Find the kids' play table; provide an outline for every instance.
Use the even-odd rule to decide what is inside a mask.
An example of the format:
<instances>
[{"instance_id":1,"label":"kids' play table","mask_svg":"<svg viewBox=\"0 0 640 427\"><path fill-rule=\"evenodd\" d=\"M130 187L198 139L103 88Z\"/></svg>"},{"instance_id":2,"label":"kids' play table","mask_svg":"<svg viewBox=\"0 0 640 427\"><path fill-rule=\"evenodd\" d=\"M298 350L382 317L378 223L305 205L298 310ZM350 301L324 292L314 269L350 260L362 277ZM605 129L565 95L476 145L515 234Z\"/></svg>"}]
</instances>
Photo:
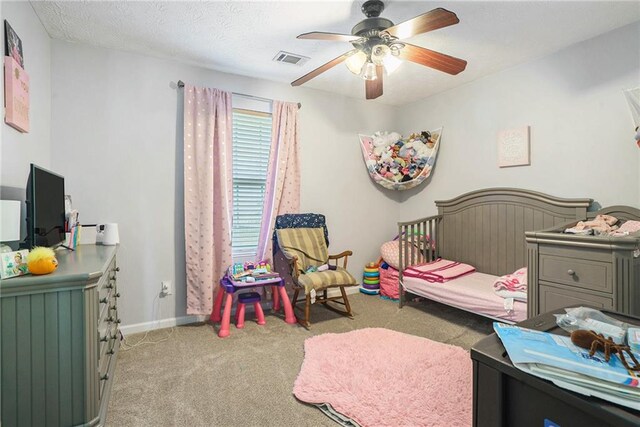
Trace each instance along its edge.
<instances>
[{"instance_id":1,"label":"kids' play table","mask_svg":"<svg viewBox=\"0 0 640 427\"><path fill-rule=\"evenodd\" d=\"M247 283L234 281L226 274L220 281L220 289L216 295L212 312L209 319L214 323L221 322L221 327L218 336L223 338L230 335L230 327L231 311L233 300L233 294L244 289L259 287L271 287L273 295L273 309L277 312L280 308L280 301L284 309L286 323L293 324L297 322L288 296L286 292L284 279L280 277ZM225 304L223 313L221 313L223 299L225 300Z\"/></svg>"}]
</instances>

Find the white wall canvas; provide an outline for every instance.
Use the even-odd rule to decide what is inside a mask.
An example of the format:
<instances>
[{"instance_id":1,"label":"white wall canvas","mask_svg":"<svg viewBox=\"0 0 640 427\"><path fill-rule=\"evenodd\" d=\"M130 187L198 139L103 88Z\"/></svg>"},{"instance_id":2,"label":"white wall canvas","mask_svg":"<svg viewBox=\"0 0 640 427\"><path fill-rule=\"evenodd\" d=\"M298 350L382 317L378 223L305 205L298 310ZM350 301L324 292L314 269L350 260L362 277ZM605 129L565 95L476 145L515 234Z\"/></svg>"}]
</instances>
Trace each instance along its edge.
<instances>
[{"instance_id":1,"label":"white wall canvas","mask_svg":"<svg viewBox=\"0 0 640 427\"><path fill-rule=\"evenodd\" d=\"M498 167L504 167L519 166L530 165L530 126L524 126L519 128L503 130L498 133Z\"/></svg>"}]
</instances>

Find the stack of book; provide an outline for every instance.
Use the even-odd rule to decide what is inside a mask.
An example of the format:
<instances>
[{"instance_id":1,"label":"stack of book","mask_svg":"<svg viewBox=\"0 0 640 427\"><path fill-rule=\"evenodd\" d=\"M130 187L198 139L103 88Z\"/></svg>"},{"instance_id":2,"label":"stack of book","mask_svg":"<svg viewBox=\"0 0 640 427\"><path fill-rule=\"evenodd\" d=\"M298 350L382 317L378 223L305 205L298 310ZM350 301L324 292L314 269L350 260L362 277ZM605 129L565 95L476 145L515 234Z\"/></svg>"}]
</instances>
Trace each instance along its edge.
<instances>
[{"instance_id":1,"label":"stack of book","mask_svg":"<svg viewBox=\"0 0 640 427\"><path fill-rule=\"evenodd\" d=\"M596 397L640 411L640 373L627 370L616 355L612 355L608 363L602 351L597 351L593 356L589 356L589 350L575 346L568 337L518 327L495 322L493 328L501 340L514 366L523 371L538 377L551 381L558 386L584 395ZM634 351L634 356L640 360L640 354Z\"/></svg>"}]
</instances>

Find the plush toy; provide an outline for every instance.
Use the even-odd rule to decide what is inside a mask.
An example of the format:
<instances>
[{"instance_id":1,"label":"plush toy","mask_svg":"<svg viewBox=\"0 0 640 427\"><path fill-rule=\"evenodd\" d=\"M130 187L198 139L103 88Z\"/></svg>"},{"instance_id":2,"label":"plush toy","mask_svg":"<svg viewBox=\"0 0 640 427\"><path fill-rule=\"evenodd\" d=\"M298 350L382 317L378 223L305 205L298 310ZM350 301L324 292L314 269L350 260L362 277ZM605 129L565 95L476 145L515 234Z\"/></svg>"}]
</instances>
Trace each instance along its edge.
<instances>
[{"instance_id":1,"label":"plush toy","mask_svg":"<svg viewBox=\"0 0 640 427\"><path fill-rule=\"evenodd\" d=\"M51 273L57 269L58 263L54 252L51 248L41 247L36 247L27 255L27 265L30 272L35 275L42 275Z\"/></svg>"},{"instance_id":2,"label":"plush toy","mask_svg":"<svg viewBox=\"0 0 640 427\"><path fill-rule=\"evenodd\" d=\"M401 135L396 132L376 132L373 136L373 143L374 147L373 151L375 155L380 156L386 149L386 148L391 146L401 139Z\"/></svg>"}]
</instances>

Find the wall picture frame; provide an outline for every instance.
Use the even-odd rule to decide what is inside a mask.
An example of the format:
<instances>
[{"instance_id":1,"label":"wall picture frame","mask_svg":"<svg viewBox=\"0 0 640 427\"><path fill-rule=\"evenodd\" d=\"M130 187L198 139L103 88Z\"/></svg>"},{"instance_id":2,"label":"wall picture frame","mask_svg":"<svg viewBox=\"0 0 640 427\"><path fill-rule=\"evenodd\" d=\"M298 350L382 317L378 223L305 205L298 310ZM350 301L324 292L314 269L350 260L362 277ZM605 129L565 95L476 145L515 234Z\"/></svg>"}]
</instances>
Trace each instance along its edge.
<instances>
[{"instance_id":1,"label":"wall picture frame","mask_svg":"<svg viewBox=\"0 0 640 427\"><path fill-rule=\"evenodd\" d=\"M523 126L517 128L507 129L499 131L497 139L498 147L498 165L500 168L517 166L527 166L531 164L530 159L530 126Z\"/></svg>"},{"instance_id":2,"label":"wall picture frame","mask_svg":"<svg viewBox=\"0 0 640 427\"><path fill-rule=\"evenodd\" d=\"M5 109L5 123L22 133L28 133L30 129L29 111L30 107L29 86L29 76L12 56L4 56L4 81L5 97L4 101Z\"/></svg>"},{"instance_id":3,"label":"wall picture frame","mask_svg":"<svg viewBox=\"0 0 640 427\"><path fill-rule=\"evenodd\" d=\"M0 253L0 278L5 279L25 275L29 273L26 261L29 250L25 249L11 252L6 252Z\"/></svg>"},{"instance_id":4,"label":"wall picture frame","mask_svg":"<svg viewBox=\"0 0 640 427\"><path fill-rule=\"evenodd\" d=\"M23 51L22 42L20 38L15 31L11 26L7 20L4 20L5 40L5 56L11 56L24 70L24 55Z\"/></svg>"}]
</instances>

